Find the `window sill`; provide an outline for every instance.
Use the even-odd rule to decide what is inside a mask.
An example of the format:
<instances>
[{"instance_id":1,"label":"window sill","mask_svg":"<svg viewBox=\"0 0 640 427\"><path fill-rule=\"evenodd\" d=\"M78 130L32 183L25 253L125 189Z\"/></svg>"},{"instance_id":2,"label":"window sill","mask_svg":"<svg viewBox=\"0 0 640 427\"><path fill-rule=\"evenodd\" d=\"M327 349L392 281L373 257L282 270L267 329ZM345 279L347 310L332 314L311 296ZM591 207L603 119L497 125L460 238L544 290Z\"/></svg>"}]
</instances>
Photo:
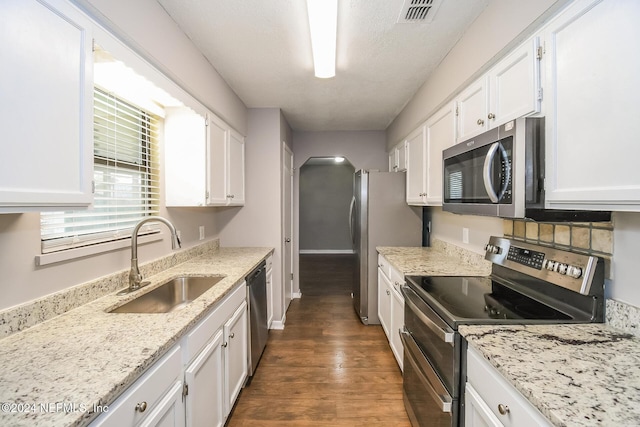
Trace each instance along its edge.
<instances>
[{"instance_id":1,"label":"window sill","mask_svg":"<svg viewBox=\"0 0 640 427\"><path fill-rule=\"evenodd\" d=\"M131 238L93 245L40 255L35 256L35 266L43 266L83 258L131 247ZM163 240L163 233L154 233L154 234L138 236L138 245L146 244Z\"/></svg>"}]
</instances>

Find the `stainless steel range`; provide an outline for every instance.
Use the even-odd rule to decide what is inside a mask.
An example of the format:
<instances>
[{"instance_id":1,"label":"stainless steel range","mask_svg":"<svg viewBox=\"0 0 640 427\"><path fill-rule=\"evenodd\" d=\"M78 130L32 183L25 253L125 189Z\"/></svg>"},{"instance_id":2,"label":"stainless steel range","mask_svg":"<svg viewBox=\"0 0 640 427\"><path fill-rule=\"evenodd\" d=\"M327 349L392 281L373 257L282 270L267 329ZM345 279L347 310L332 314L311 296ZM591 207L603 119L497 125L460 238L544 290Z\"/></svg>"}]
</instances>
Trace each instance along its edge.
<instances>
[{"instance_id":1,"label":"stainless steel range","mask_svg":"<svg viewBox=\"0 0 640 427\"><path fill-rule=\"evenodd\" d=\"M486 247L485 258L492 262L492 274L488 277L409 276L402 290L405 299L405 326L401 334L404 347L404 393L405 407L414 426L464 426L462 402L466 372L463 354L464 343L457 331L460 324L523 324L604 322L604 261L599 258L492 236Z\"/></svg>"}]
</instances>

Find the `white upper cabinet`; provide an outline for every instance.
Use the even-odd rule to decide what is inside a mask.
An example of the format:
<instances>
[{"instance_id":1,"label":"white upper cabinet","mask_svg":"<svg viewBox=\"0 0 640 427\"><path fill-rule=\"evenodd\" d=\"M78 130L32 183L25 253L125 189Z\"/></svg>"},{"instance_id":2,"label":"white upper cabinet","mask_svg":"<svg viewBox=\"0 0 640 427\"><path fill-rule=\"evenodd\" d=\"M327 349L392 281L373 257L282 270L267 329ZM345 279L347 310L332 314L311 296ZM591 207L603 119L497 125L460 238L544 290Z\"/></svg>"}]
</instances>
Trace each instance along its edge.
<instances>
[{"instance_id":1,"label":"white upper cabinet","mask_svg":"<svg viewBox=\"0 0 640 427\"><path fill-rule=\"evenodd\" d=\"M426 189L426 134L425 127L422 125L411 134L410 134L406 141L407 151L406 197L406 200L409 205L425 205L427 196Z\"/></svg>"},{"instance_id":2,"label":"white upper cabinet","mask_svg":"<svg viewBox=\"0 0 640 427\"><path fill-rule=\"evenodd\" d=\"M508 55L489 71L488 75L489 87L489 109L486 117L489 123L489 129L514 119L540 111L542 95L540 88L540 76L539 39L535 37L522 45Z\"/></svg>"},{"instance_id":3,"label":"white upper cabinet","mask_svg":"<svg viewBox=\"0 0 640 427\"><path fill-rule=\"evenodd\" d=\"M443 162L442 151L447 148L455 144L456 137L455 103L451 102L442 108L428 119L425 126L427 146L427 161L426 204L434 206L438 206L442 205L442 164Z\"/></svg>"},{"instance_id":4,"label":"white upper cabinet","mask_svg":"<svg viewBox=\"0 0 640 427\"><path fill-rule=\"evenodd\" d=\"M229 205L240 206L244 205L244 180L245 176L244 157L244 138L238 133L233 130L223 121L211 114L207 123L208 143L208 152L207 156L208 166L208 206L224 206Z\"/></svg>"},{"instance_id":5,"label":"white upper cabinet","mask_svg":"<svg viewBox=\"0 0 640 427\"><path fill-rule=\"evenodd\" d=\"M405 172L407 169L407 141L403 141L395 146L389 153L389 172Z\"/></svg>"},{"instance_id":6,"label":"white upper cabinet","mask_svg":"<svg viewBox=\"0 0 640 427\"><path fill-rule=\"evenodd\" d=\"M91 22L69 3L59 0L3 0L0 5L0 126L2 130L0 164L0 212L21 212L43 208L86 207L92 203L93 157L93 67Z\"/></svg>"},{"instance_id":7,"label":"white upper cabinet","mask_svg":"<svg viewBox=\"0 0 640 427\"><path fill-rule=\"evenodd\" d=\"M538 50L539 44L538 39L534 38L520 46L505 57L480 78L464 90L456 97L457 107L457 142L462 142L483 132L513 119L540 111L541 101L540 80Z\"/></svg>"},{"instance_id":8,"label":"white upper cabinet","mask_svg":"<svg viewBox=\"0 0 640 427\"><path fill-rule=\"evenodd\" d=\"M552 208L640 211L640 174L638 166L640 155L638 108L635 100L640 98L640 50L635 45L640 38L640 2L625 0L584 0L573 3L548 25L544 31L546 138L546 204Z\"/></svg>"},{"instance_id":9,"label":"white upper cabinet","mask_svg":"<svg viewBox=\"0 0 640 427\"><path fill-rule=\"evenodd\" d=\"M489 123L487 119L488 111L488 76L483 76L465 89L456 97L457 111L457 142L463 141L481 133L488 129Z\"/></svg>"},{"instance_id":10,"label":"white upper cabinet","mask_svg":"<svg viewBox=\"0 0 640 427\"><path fill-rule=\"evenodd\" d=\"M244 205L244 138L216 116L207 112L200 114L186 107L166 108L165 131L166 206L211 206Z\"/></svg>"},{"instance_id":11,"label":"white upper cabinet","mask_svg":"<svg viewBox=\"0 0 640 427\"><path fill-rule=\"evenodd\" d=\"M245 199L245 162L244 153L245 155L244 138L232 129L229 134L228 145L228 154L227 158L228 164L228 171L227 175L228 183L228 204L238 206L244 205Z\"/></svg>"},{"instance_id":12,"label":"white upper cabinet","mask_svg":"<svg viewBox=\"0 0 640 427\"><path fill-rule=\"evenodd\" d=\"M455 143L456 127L455 102L450 102L434 114L422 125L411 134L405 141L407 153L406 199L408 205L426 206L438 206L442 204L442 151Z\"/></svg>"}]
</instances>

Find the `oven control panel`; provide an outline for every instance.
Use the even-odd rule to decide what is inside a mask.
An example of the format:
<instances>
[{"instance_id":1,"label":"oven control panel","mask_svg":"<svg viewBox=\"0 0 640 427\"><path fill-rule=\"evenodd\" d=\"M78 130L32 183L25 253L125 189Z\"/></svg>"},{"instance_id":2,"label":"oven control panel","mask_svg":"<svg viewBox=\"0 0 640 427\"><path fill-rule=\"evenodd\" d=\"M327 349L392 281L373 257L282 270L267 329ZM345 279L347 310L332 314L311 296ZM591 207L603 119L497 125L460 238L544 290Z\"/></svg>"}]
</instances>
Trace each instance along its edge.
<instances>
[{"instance_id":1,"label":"oven control panel","mask_svg":"<svg viewBox=\"0 0 640 427\"><path fill-rule=\"evenodd\" d=\"M529 249L522 248L515 246L510 246L508 254L507 259L521 264L527 266L540 270L542 269L545 258L545 254L541 252L534 251Z\"/></svg>"},{"instance_id":2,"label":"oven control panel","mask_svg":"<svg viewBox=\"0 0 640 427\"><path fill-rule=\"evenodd\" d=\"M550 247L536 245L516 240L500 237L492 236L485 248L485 258L493 263L509 269L515 270L557 285L585 294L589 294L592 281L597 267L602 264L597 257L571 252ZM598 270L604 270L601 265Z\"/></svg>"}]
</instances>

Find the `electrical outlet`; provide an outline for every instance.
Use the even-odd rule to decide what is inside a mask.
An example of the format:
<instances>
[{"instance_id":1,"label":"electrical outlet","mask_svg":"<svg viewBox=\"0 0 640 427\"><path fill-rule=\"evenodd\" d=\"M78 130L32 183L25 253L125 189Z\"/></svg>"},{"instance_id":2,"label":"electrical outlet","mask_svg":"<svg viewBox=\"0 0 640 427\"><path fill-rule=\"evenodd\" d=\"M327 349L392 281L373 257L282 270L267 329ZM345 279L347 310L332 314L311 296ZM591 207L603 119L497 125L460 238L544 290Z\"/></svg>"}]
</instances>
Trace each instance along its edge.
<instances>
[{"instance_id":1,"label":"electrical outlet","mask_svg":"<svg viewBox=\"0 0 640 427\"><path fill-rule=\"evenodd\" d=\"M199 240L204 240L205 238L205 227L203 226L199 226Z\"/></svg>"},{"instance_id":2,"label":"electrical outlet","mask_svg":"<svg viewBox=\"0 0 640 427\"><path fill-rule=\"evenodd\" d=\"M465 227L465 228L462 229L462 237L463 243L468 244L469 242L469 229Z\"/></svg>"}]
</instances>

